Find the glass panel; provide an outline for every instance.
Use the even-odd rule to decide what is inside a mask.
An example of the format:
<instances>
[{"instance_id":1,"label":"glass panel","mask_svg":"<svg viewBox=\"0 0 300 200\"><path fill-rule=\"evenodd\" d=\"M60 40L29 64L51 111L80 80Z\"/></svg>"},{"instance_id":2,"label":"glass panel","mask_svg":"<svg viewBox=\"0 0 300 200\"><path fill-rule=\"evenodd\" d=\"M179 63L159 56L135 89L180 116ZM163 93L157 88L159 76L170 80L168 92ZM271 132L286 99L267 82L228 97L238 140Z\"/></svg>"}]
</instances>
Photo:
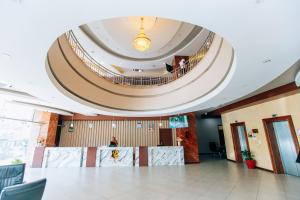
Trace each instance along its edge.
<instances>
[{"instance_id":1,"label":"glass panel","mask_svg":"<svg viewBox=\"0 0 300 200\"><path fill-rule=\"evenodd\" d=\"M244 131L244 126L237 126L237 128L239 136L241 151L248 150L247 144Z\"/></svg>"},{"instance_id":2,"label":"glass panel","mask_svg":"<svg viewBox=\"0 0 300 200\"><path fill-rule=\"evenodd\" d=\"M34 113L33 109L21 106L12 106L11 104L7 104L2 101L2 104L0 108L0 165L10 164L17 159L28 164L31 163L32 158L38 135L41 127L39 123L32 122L32 120Z\"/></svg>"},{"instance_id":3,"label":"glass panel","mask_svg":"<svg viewBox=\"0 0 300 200\"><path fill-rule=\"evenodd\" d=\"M297 155L294 142L291 133L289 126L288 121L282 121L278 122L274 122L273 125L278 146L281 158L285 173L292 175L299 176L300 174L300 166L296 162Z\"/></svg>"}]
</instances>

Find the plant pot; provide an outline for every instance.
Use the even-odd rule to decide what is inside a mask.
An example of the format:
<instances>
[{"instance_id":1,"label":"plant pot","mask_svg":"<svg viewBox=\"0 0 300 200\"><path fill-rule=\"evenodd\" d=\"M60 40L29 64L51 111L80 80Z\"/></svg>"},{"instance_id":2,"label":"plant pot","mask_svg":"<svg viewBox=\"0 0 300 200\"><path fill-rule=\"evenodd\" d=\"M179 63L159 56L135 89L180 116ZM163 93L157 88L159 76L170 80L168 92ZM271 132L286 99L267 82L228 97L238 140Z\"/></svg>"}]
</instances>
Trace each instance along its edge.
<instances>
[{"instance_id":1,"label":"plant pot","mask_svg":"<svg viewBox=\"0 0 300 200\"><path fill-rule=\"evenodd\" d=\"M245 160L245 161L247 165L248 169L254 169L256 165L256 160Z\"/></svg>"}]
</instances>

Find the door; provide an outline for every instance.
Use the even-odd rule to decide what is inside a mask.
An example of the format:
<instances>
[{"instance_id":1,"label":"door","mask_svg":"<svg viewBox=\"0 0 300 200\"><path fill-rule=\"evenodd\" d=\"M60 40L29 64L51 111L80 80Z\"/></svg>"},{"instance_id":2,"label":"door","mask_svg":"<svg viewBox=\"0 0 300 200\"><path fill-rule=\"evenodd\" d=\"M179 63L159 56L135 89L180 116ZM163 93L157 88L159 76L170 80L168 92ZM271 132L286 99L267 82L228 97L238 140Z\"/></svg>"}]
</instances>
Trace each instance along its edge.
<instances>
[{"instance_id":1,"label":"door","mask_svg":"<svg viewBox=\"0 0 300 200\"><path fill-rule=\"evenodd\" d=\"M283 121L272 122L272 126L273 125L277 143L284 171L287 174L296 176L300 176L300 167L298 163L296 163L297 155L297 154L291 131L287 120Z\"/></svg>"},{"instance_id":2,"label":"door","mask_svg":"<svg viewBox=\"0 0 300 200\"><path fill-rule=\"evenodd\" d=\"M243 161L243 157L242 156L241 151L248 150L250 150L249 147L245 124L246 123L243 122L239 123L235 123L231 124L232 135L234 147L235 154L236 160L237 162L241 162Z\"/></svg>"},{"instance_id":3,"label":"door","mask_svg":"<svg viewBox=\"0 0 300 200\"><path fill-rule=\"evenodd\" d=\"M300 165L296 161L297 155L299 151L299 145L297 137L291 116L281 116L283 117L278 117L263 119L270 154L272 162L273 169L275 173L284 173L296 176L300 176Z\"/></svg>"},{"instance_id":4,"label":"door","mask_svg":"<svg viewBox=\"0 0 300 200\"><path fill-rule=\"evenodd\" d=\"M164 129L159 129L159 140L160 144L164 145L165 146L173 146L173 140L172 133L172 129L168 128L162 128Z\"/></svg>"}]
</instances>

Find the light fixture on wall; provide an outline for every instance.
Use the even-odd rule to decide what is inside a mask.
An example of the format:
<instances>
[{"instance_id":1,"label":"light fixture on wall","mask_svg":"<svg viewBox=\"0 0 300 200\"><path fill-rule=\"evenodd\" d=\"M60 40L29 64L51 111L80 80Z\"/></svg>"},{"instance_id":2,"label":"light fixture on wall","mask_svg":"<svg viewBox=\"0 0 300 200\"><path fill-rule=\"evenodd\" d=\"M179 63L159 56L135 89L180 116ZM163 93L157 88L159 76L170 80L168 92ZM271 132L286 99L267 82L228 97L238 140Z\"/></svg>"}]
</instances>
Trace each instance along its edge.
<instances>
[{"instance_id":1,"label":"light fixture on wall","mask_svg":"<svg viewBox=\"0 0 300 200\"><path fill-rule=\"evenodd\" d=\"M113 115L112 127L114 130L117 126L116 122Z\"/></svg>"},{"instance_id":2,"label":"light fixture on wall","mask_svg":"<svg viewBox=\"0 0 300 200\"><path fill-rule=\"evenodd\" d=\"M161 116L160 119L159 127L163 127L162 126Z\"/></svg>"},{"instance_id":3,"label":"light fixture on wall","mask_svg":"<svg viewBox=\"0 0 300 200\"><path fill-rule=\"evenodd\" d=\"M68 132L74 132L74 118L73 120L74 115L73 113L72 118L71 123L70 123L68 128Z\"/></svg>"},{"instance_id":4,"label":"light fixture on wall","mask_svg":"<svg viewBox=\"0 0 300 200\"><path fill-rule=\"evenodd\" d=\"M135 38L133 41L133 45L136 50L143 52L149 49L151 45L151 41L147 35L146 35L144 30L143 23L144 18L143 17L139 18L141 19L141 25L139 33Z\"/></svg>"}]
</instances>

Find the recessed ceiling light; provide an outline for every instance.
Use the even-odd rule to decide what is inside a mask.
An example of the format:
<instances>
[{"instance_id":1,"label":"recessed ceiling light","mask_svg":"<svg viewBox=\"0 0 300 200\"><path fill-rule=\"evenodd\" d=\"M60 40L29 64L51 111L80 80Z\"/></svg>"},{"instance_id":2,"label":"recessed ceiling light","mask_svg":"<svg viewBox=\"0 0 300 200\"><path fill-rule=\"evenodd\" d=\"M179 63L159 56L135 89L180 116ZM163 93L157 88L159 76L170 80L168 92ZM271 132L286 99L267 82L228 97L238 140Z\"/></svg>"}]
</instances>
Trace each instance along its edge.
<instances>
[{"instance_id":1,"label":"recessed ceiling light","mask_svg":"<svg viewBox=\"0 0 300 200\"><path fill-rule=\"evenodd\" d=\"M11 57L8 53L1 53L0 58L1 60L8 61L12 58Z\"/></svg>"},{"instance_id":2,"label":"recessed ceiling light","mask_svg":"<svg viewBox=\"0 0 300 200\"><path fill-rule=\"evenodd\" d=\"M261 62L264 64L265 64L272 61L270 60L272 59L266 59Z\"/></svg>"}]
</instances>

